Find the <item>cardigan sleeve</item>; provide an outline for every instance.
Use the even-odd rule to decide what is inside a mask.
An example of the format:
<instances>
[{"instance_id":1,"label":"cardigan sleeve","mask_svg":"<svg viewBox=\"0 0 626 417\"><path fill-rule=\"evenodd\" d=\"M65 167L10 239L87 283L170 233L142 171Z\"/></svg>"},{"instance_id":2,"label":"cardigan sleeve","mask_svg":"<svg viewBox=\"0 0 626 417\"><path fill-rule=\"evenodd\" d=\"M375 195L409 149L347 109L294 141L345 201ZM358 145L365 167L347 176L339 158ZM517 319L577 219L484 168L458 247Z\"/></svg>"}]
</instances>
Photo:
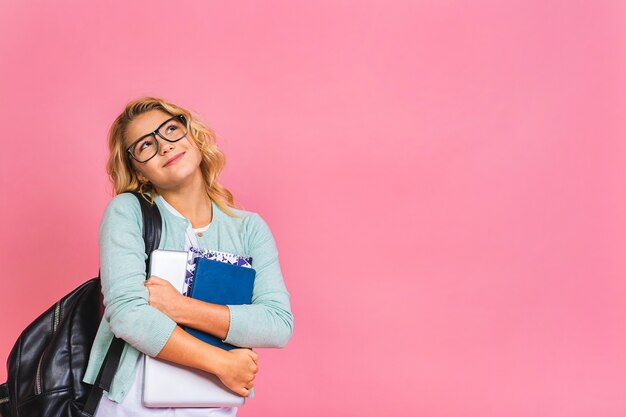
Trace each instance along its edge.
<instances>
[{"instance_id":1,"label":"cardigan sleeve","mask_svg":"<svg viewBox=\"0 0 626 417\"><path fill-rule=\"evenodd\" d=\"M230 312L230 326L225 342L236 346L262 348L266 347L281 348L285 346L293 334L293 317L290 307L290 297L284 283L278 259L278 253L274 239L266 222L257 214L253 213L248 219L246 230L246 235L248 242L249 254L253 259L253 266L256 272L253 290L252 301L250 305L228 305Z\"/></svg>"},{"instance_id":2,"label":"cardigan sleeve","mask_svg":"<svg viewBox=\"0 0 626 417\"><path fill-rule=\"evenodd\" d=\"M142 235L143 222L139 203L132 194L120 194L110 201L106 209L100 225L98 238L100 255L102 291L105 309L104 316L114 334L138 350L152 356L156 356L167 342L176 325L174 321L158 310L148 304L148 289L143 285L146 277L145 264L146 258L144 241Z\"/></svg>"}]
</instances>

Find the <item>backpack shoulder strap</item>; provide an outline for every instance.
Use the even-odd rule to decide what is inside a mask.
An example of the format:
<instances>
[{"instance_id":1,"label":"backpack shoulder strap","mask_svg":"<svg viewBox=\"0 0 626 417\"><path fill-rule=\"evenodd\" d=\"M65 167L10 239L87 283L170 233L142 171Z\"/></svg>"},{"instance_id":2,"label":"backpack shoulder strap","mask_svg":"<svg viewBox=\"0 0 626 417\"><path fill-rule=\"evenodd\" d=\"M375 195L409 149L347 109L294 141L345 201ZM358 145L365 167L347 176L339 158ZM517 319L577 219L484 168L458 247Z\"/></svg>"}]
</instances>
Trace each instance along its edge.
<instances>
[{"instance_id":1,"label":"backpack shoulder strap","mask_svg":"<svg viewBox=\"0 0 626 417\"><path fill-rule=\"evenodd\" d=\"M147 255L146 266L146 271L149 272L149 264L151 253L158 248L161 238L162 220L158 206L154 202L152 203L148 202L142 195L137 192L131 192L136 196L139 201L142 213L143 223L143 236L145 244L145 250Z\"/></svg>"},{"instance_id":2,"label":"backpack shoulder strap","mask_svg":"<svg viewBox=\"0 0 626 417\"><path fill-rule=\"evenodd\" d=\"M112 340L100 370L89 395L82 412L83 416L89 417L93 416L104 391L110 391L111 384L119 363L125 342L121 339L116 337ZM143 222L143 235L147 257L146 264L146 271L149 272L149 266L151 253L158 248L161 239L162 223L162 219L158 207L155 203L148 202L143 196L136 192L132 192L138 199L141 207Z\"/></svg>"}]
</instances>

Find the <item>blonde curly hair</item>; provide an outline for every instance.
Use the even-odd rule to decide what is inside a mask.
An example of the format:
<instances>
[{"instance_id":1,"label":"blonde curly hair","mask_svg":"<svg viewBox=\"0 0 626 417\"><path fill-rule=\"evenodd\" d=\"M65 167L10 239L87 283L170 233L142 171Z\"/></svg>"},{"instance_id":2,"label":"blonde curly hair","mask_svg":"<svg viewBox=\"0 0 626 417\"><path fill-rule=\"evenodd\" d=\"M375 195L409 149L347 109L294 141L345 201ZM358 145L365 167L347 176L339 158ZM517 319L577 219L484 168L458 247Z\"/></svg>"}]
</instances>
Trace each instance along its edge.
<instances>
[{"instance_id":1,"label":"blonde curly hair","mask_svg":"<svg viewBox=\"0 0 626 417\"><path fill-rule=\"evenodd\" d=\"M125 148L125 137L128 126L138 115L154 110L160 110L172 116L183 114L187 121L190 135L187 136L188 140L195 142L202 155L200 167L209 197L226 213L232 217L236 215L229 209L236 207L234 197L231 192L219 183L218 178L226 162L224 154L217 148L215 132L202 123L189 111L179 106L156 97L144 97L129 102L122 113L115 120L110 129L108 138L109 156L107 163L107 172L113 185L115 195L126 192L133 191L140 192L151 204L158 193L151 183L143 183L138 179L136 171L132 165ZM146 198L146 192L150 194Z\"/></svg>"}]
</instances>

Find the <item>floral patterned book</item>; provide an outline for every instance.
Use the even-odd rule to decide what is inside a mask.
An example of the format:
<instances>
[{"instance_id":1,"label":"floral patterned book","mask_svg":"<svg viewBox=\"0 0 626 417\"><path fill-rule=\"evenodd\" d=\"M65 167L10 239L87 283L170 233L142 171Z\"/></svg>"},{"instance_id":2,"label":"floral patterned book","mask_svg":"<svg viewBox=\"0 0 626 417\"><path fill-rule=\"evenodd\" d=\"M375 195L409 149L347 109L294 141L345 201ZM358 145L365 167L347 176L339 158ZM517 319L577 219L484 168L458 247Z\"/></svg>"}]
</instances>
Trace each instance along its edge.
<instances>
[{"instance_id":1,"label":"floral patterned book","mask_svg":"<svg viewBox=\"0 0 626 417\"><path fill-rule=\"evenodd\" d=\"M213 250L194 247L189 248L189 255L187 263L186 275L182 294L189 297L198 258L203 258L230 264L247 268L252 268L252 258L227 252Z\"/></svg>"}]
</instances>

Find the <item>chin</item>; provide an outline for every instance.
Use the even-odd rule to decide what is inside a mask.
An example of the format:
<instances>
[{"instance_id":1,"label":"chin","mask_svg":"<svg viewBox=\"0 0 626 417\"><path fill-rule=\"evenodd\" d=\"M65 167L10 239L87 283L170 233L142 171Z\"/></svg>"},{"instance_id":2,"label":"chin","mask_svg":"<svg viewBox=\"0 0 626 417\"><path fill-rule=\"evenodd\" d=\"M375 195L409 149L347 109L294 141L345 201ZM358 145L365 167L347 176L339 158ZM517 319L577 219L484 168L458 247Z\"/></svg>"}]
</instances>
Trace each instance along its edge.
<instances>
[{"instance_id":1,"label":"chin","mask_svg":"<svg viewBox=\"0 0 626 417\"><path fill-rule=\"evenodd\" d=\"M157 184L153 182L158 189L171 190L184 186L188 183L192 183L195 179L196 175L202 178L201 172L198 165L198 167L181 167L166 178L165 178Z\"/></svg>"}]
</instances>

